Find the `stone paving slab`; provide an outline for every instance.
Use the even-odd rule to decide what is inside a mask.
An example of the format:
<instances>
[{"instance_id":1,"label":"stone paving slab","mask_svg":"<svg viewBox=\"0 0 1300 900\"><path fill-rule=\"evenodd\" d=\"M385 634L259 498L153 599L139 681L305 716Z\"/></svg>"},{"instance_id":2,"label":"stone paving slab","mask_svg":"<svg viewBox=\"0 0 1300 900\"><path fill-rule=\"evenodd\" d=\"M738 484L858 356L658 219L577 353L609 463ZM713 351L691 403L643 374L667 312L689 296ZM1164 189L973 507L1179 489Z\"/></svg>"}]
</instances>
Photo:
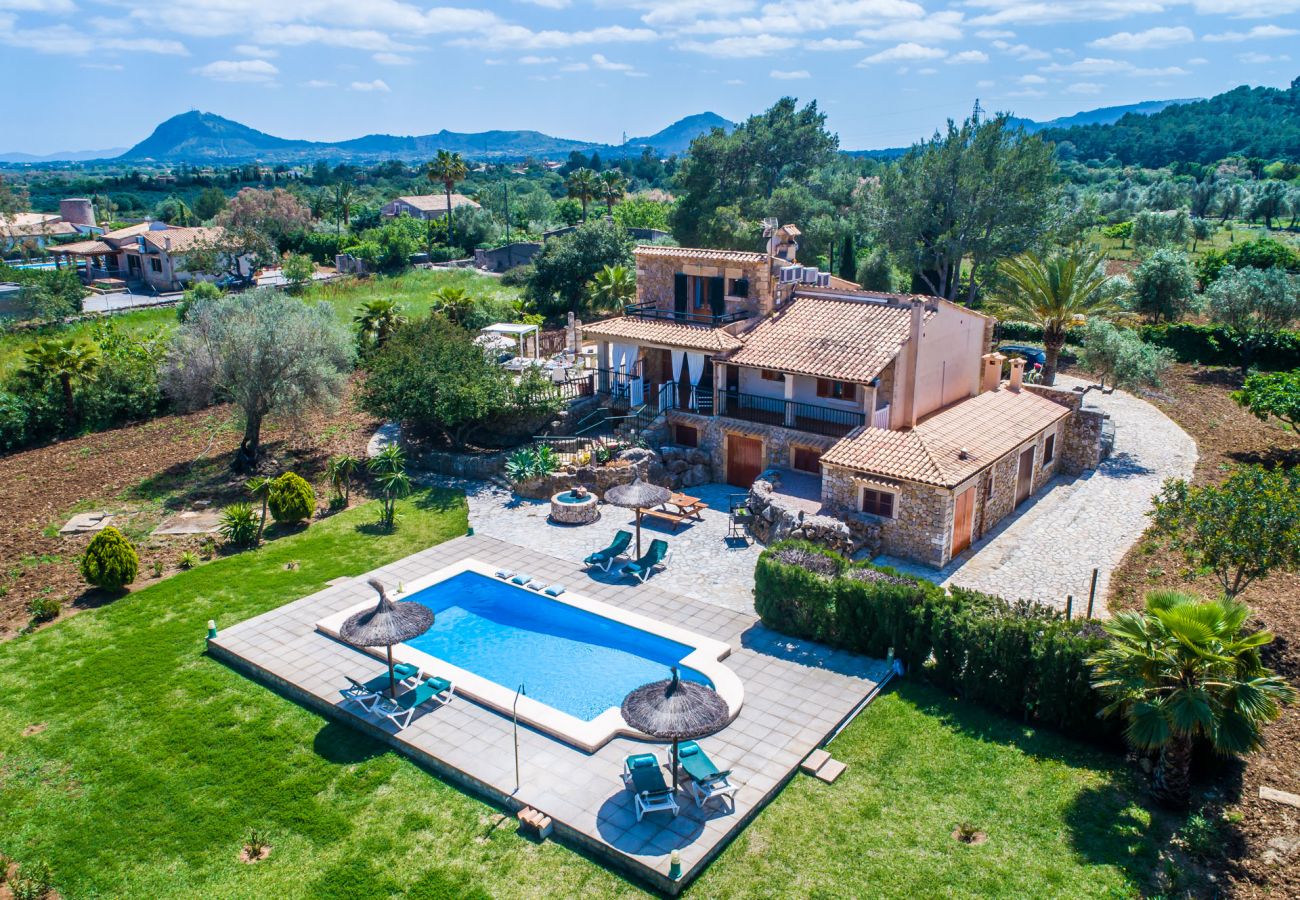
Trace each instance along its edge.
<instances>
[{"instance_id":1,"label":"stone paving slab","mask_svg":"<svg viewBox=\"0 0 1300 900\"><path fill-rule=\"evenodd\" d=\"M110 525L114 517L108 511L92 511L72 516L61 528L59 533L63 535L94 532L99 531Z\"/></svg>"},{"instance_id":2,"label":"stone paving slab","mask_svg":"<svg viewBox=\"0 0 1300 900\"><path fill-rule=\"evenodd\" d=\"M1112 416L1116 434L1114 451L1095 471L1075 477L1057 477L964 554L940 570L892 557L879 557L880 562L944 585L952 584L1016 599L1029 599L1064 610L1067 596L1073 594L1075 615L1085 613L1093 567L1100 571L1093 617L1107 617L1106 600L1111 573L1147 527L1151 500L1167 478L1191 478L1198 456L1195 441L1153 405L1121 390L1107 396L1093 390L1086 395L1086 405L1099 407ZM1068 388L1085 385L1082 379L1059 375L1058 385Z\"/></svg>"},{"instance_id":3,"label":"stone paving slab","mask_svg":"<svg viewBox=\"0 0 1300 900\"><path fill-rule=\"evenodd\" d=\"M218 531L221 523L221 511L214 509L187 510L164 519L152 533L156 535L182 535L214 533Z\"/></svg>"},{"instance_id":4,"label":"stone paving slab","mask_svg":"<svg viewBox=\"0 0 1300 900\"><path fill-rule=\"evenodd\" d=\"M597 599L688 628L728 643L733 650L724 662L745 682L745 699L738 717L725 729L701 742L721 767L732 769L737 791L734 808L715 803L699 810L684 791L678 796L682 814L652 813L637 824L631 798L619 776L626 755L653 750L666 760L666 746L619 737L590 754L528 727L519 728L520 782L515 781L514 738L510 719L462 697L446 706L424 711L402 732L339 702L345 675L364 681L385 671L381 660L315 632L316 621L374 596L360 576L236 625L219 621L220 633L209 645L213 655L267 683L301 703L384 740L448 780L514 810L529 806L553 818L557 836L672 894L696 876L796 772L800 762L862 708L887 677L887 663L783 636L762 627L753 616L667 592L654 580L642 586L588 582L575 563L479 534L446 542L370 573L388 583L414 578L467 557L524 570ZM671 851L680 851L684 876L676 883L667 877Z\"/></svg>"}]
</instances>

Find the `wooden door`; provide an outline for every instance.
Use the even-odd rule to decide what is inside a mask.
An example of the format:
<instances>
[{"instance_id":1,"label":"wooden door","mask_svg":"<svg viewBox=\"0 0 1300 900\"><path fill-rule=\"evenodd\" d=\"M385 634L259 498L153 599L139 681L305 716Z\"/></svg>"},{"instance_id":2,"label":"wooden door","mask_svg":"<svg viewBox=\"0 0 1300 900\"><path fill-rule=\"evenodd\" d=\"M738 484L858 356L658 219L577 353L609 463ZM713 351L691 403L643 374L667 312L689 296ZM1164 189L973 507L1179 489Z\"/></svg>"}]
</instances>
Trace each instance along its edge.
<instances>
[{"instance_id":1,"label":"wooden door","mask_svg":"<svg viewBox=\"0 0 1300 900\"><path fill-rule=\"evenodd\" d=\"M955 557L971 545L974 513L975 487L971 486L956 497L954 513L951 556Z\"/></svg>"},{"instance_id":2,"label":"wooden door","mask_svg":"<svg viewBox=\"0 0 1300 900\"><path fill-rule=\"evenodd\" d=\"M760 439L728 434L727 443L727 462L726 471L728 484L748 489L762 471L762 443Z\"/></svg>"},{"instance_id":3,"label":"wooden door","mask_svg":"<svg viewBox=\"0 0 1300 900\"><path fill-rule=\"evenodd\" d=\"M1017 506L1027 498L1032 491L1032 479L1034 462L1035 448L1031 446L1021 453L1017 477L1015 500Z\"/></svg>"}]
</instances>

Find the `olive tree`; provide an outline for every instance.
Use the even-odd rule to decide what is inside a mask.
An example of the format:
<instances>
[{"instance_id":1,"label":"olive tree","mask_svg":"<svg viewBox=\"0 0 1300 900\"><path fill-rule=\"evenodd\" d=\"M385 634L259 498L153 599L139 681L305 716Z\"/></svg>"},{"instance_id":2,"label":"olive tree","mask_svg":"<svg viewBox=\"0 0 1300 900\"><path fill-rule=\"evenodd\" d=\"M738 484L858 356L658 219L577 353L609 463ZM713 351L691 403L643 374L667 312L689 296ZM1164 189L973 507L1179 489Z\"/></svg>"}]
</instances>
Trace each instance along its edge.
<instances>
[{"instance_id":1,"label":"olive tree","mask_svg":"<svg viewBox=\"0 0 1300 900\"><path fill-rule=\"evenodd\" d=\"M1133 288L1132 301L1133 308L1157 325L1163 320L1175 322L1191 309L1196 287L1194 274L1185 254L1176 250L1160 248L1147 255L1133 272L1131 278Z\"/></svg>"},{"instance_id":2,"label":"olive tree","mask_svg":"<svg viewBox=\"0 0 1300 900\"><path fill-rule=\"evenodd\" d=\"M1255 350L1266 342L1275 332L1287 328L1300 319L1300 276L1291 275L1281 268L1255 269L1226 266L1206 291L1209 314L1213 321L1229 329L1236 338L1241 350L1241 368L1243 373L1248 371Z\"/></svg>"},{"instance_id":3,"label":"olive tree","mask_svg":"<svg viewBox=\"0 0 1300 900\"><path fill-rule=\"evenodd\" d=\"M1170 351L1146 343L1132 330L1122 329L1101 318L1090 318L1085 325L1083 346L1080 352L1080 362L1087 369L1096 374L1102 387L1129 389L1144 386L1158 386L1172 359Z\"/></svg>"},{"instance_id":4,"label":"olive tree","mask_svg":"<svg viewBox=\"0 0 1300 900\"><path fill-rule=\"evenodd\" d=\"M162 372L165 391L180 405L192 408L222 401L233 403L243 420L243 437L232 465L238 471L254 471L259 458L262 426L268 417L297 418L310 411L331 408L340 397L353 362L352 338L327 304L309 304L268 288L255 291L196 301L175 336Z\"/></svg>"}]
</instances>

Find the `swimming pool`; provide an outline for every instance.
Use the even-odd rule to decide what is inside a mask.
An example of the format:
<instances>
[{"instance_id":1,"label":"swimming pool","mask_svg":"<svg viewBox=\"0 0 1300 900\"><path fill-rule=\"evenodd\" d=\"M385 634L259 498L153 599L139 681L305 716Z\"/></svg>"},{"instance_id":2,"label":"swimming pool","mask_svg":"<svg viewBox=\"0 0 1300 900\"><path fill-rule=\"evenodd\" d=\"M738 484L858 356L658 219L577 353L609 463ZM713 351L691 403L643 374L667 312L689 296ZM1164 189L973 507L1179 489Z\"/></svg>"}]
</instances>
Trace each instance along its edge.
<instances>
[{"instance_id":1,"label":"swimming pool","mask_svg":"<svg viewBox=\"0 0 1300 900\"><path fill-rule=\"evenodd\" d=\"M435 624L424 635L393 648L395 659L418 665L428 673L452 679L458 692L507 713L517 708L521 719L583 748L594 749L619 733L634 733L620 718L622 699L635 687L670 676L670 666L679 666L683 678L709 684L727 701L733 715L738 712L744 692L738 677L719 661L730 653L729 645L568 591L554 598L497 578L492 567L478 561L465 560L406 586L400 599L420 603L435 611ZM319 629L337 638L337 629L350 614L373 605L370 599L318 623ZM521 684L525 694L515 698Z\"/></svg>"}]
</instances>

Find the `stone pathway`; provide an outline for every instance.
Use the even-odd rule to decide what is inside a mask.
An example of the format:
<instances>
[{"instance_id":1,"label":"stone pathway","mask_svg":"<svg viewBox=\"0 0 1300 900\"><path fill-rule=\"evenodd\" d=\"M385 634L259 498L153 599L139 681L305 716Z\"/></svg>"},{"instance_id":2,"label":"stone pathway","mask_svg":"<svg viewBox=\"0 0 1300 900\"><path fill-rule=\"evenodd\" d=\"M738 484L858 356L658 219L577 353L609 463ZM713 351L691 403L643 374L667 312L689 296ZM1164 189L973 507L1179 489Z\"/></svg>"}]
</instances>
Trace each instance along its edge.
<instances>
[{"instance_id":1,"label":"stone pathway","mask_svg":"<svg viewBox=\"0 0 1300 900\"><path fill-rule=\"evenodd\" d=\"M1191 478L1198 456L1194 440L1150 403L1122 391L1107 396L1095 391L1087 395L1086 404L1103 409L1113 417L1116 435L1114 452L1096 471L1077 477L1057 477L1020 510L975 544L972 550L940 571L887 557L879 561L942 584L954 584L1014 598L1030 599L1064 609L1067 595L1073 595L1076 615L1085 611L1093 567L1100 569L1094 616L1107 616L1105 603L1111 572L1150 523L1146 514L1152 498L1167 478ZM1086 383L1081 379L1060 375L1058 384L1067 388Z\"/></svg>"},{"instance_id":2,"label":"stone pathway","mask_svg":"<svg viewBox=\"0 0 1300 900\"><path fill-rule=\"evenodd\" d=\"M681 526L674 534L667 525L644 519L642 526L642 552L654 538L666 539L674 555L667 566L649 579L661 590L733 610L753 613L754 568L762 547L754 543L727 542L729 496L738 492L734 486L710 483L689 490L690 495L701 498L710 508L702 512L702 520ZM634 530L633 511L600 503L601 518L596 523L580 526L555 525L549 522L550 502L519 498L504 487L488 482L430 477L429 482L465 491L469 504L469 522L476 532L579 564L588 554L608 546L618 529ZM631 580L593 570L586 576L593 582L628 584ZM587 587L579 583L569 587L581 591Z\"/></svg>"}]
</instances>

